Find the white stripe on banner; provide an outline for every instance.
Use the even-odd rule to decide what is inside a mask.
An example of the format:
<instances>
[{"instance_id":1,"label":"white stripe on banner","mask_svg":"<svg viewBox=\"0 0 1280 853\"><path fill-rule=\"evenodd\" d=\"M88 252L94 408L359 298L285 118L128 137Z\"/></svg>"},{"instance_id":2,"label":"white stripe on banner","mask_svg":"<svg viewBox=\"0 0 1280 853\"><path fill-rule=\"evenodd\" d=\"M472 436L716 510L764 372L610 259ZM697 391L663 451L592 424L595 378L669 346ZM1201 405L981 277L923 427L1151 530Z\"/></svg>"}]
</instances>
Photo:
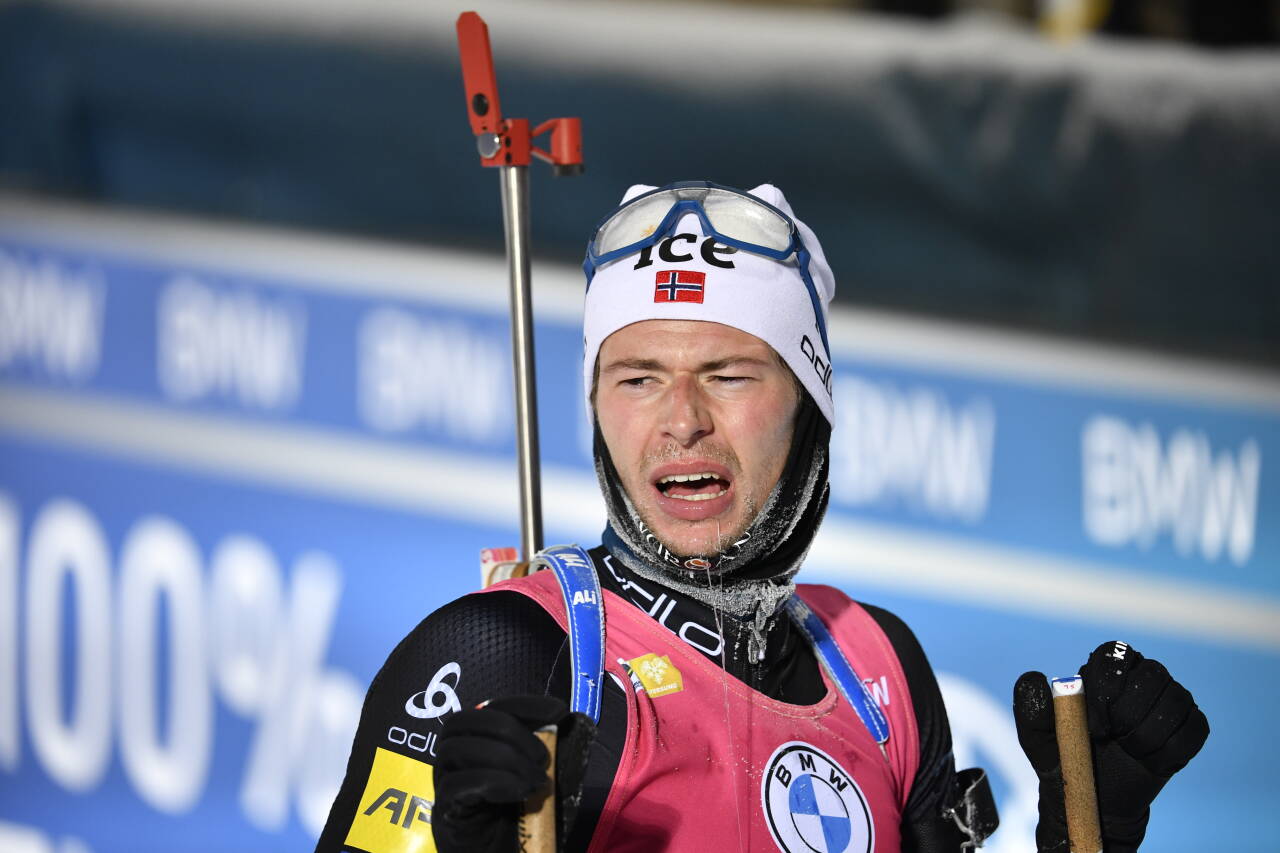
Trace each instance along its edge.
<instances>
[{"instance_id":1,"label":"white stripe on banner","mask_svg":"<svg viewBox=\"0 0 1280 853\"><path fill-rule=\"evenodd\" d=\"M213 476L396 509L507 527L518 515L512 463L472 454L404 448L310 428L247 424L242 420L172 412L160 407L0 386L0 430ZM1276 651L1280 649L1280 601L1027 551L829 517L811 552L808 570L839 582L1012 611L1048 614L1062 620L1122 624ZM543 466L544 511L546 526L593 538L603 525L604 509L594 477L571 469Z\"/></svg>"},{"instance_id":2,"label":"white stripe on banner","mask_svg":"<svg viewBox=\"0 0 1280 853\"><path fill-rule=\"evenodd\" d=\"M1108 566L1055 557L1048 554L828 516L805 564L809 571L862 587L868 586L946 601L961 601L981 606L1050 616L1063 621L1151 629L1171 634L1244 644L1272 651L1280 650L1280 603L1262 596L1139 573L1122 565Z\"/></svg>"},{"instance_id":3,"label":"white stripe on banner","mask_svg":"<svg viewBox=\"0 0 1280 853\"><path fill-rule=\"evenodd\" d=\"M239 418L181 413L156 405L120 402L109 398L18 389L0 384L0 429L127 458L237 481L354 501L392 509L506 527L518 516L518 496L513 464L487 456L404 447L317 429L253 424ZM603 526L603 500L583 501L583 476L543 466L544 503L559 507L558 522L596 532ZM599 494L593 480L588 492Z\"/></svg>"}]
</instances>

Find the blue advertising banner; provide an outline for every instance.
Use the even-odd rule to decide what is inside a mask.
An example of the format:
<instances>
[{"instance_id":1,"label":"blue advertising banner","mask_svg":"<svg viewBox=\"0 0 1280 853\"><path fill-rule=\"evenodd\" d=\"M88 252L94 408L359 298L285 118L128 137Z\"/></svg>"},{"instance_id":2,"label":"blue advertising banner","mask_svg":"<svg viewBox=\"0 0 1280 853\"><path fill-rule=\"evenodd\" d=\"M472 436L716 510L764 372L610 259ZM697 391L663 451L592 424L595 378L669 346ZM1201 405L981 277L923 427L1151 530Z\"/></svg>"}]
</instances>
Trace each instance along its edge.
<instances>
[{"instance_id":1,"label":"blue advertising banner","mask_svg":"<svg viewBox=\"0 0 1280 853\"><path fill-rule=\"evenodd\" d=\"M341 242L0 199L0 851L309 850L342 774L365 688L392 646L430 610L477 587L477 550L517 539L504 265L490 257ZM1262 734L1276 708L1270 683L1280 672L1280 498L1274 461L1280 454L1280 378L882 316L838 312L832 323L836 407L830 512L803 575L896 610L916 631L935 665L949 706L959 763L988 766L1001 804L1002 828L986 849L1028 850L1035 820L1035 780L1017 746L1007 702L1014 679L1027 668L1069 675L1101 641L1122 638L1163 661L1195 692L1215 730L1204 752L1159 798L1147 844L1157 850L1268 850L1280 747ZM596 542L604 515L591 466L579 371L578 283L571 269L536 269L537 344L548 541Z\"/></svg>"}]
</instances>

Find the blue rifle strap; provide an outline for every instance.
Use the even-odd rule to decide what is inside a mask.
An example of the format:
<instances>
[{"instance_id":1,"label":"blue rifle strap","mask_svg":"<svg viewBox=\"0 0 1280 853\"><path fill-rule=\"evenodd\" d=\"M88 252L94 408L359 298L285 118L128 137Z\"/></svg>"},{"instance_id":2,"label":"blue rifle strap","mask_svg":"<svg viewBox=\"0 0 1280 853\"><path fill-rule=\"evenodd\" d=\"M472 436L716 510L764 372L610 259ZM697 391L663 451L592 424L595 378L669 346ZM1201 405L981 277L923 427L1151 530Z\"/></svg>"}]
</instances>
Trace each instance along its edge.
<instances>
[{"instance_id":1,"label":"blue rifle strap","mask_svg":"<svg viewBox=\"0 0 1280 853\"><path fill-rule=\"evenodd\" d=\"M603 607L600 585L592 561L585 550L575 545L561 545L543 549L534 560L551 569L557 579L564 599L570 645L570 662L572 677L571 711L585 714L595 722L599 722L604 670L604 653L605 649Z\"/></svg>"},{"instance_id":2,"label":"blue rifle strap","mask_svg":"<svg viewBox=\"0 0 1280 853\"><path fill-rule=\"evenodd\" d=\"M867 687L853 668L821 619L798 596L792 595L787 604L788 613L806 636L815 650L822 665L886 756L884 745L889 738L889 724Z\"/></svg>"}]
</instances>

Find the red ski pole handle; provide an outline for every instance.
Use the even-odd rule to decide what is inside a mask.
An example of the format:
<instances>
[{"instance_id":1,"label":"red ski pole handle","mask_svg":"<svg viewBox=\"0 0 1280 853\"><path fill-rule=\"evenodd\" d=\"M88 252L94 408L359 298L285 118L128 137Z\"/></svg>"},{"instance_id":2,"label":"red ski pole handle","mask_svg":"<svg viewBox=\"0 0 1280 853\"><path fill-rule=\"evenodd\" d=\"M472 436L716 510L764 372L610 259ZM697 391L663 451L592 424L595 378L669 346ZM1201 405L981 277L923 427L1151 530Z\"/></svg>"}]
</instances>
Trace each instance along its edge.
<instances>
[{"instance_id":1,"label":"red ski pole handle","mask_svg":"<svg viewBox=\"0 0 1280 853\"><path fill-rule=\"evenodd\" d=\"M505 129L503 121L487 26L477 13L468 11L461 14L456 22L465 92L467 97L468 113L473 133L477 135L484 134L501 134Z\"/></svg>"},{"instance_id":2,"label":"red ski pole handle","mask_svg":"<svg viewBox=\"0 0 1280 853\"><path fill-rule=\"evenodd\" d=\"M542 123L532 130L528 119L503 119L487 26L476 12L463 12L457 20L457 30L469 120L483 166L529 166L533 156L551 164L557 175L571 175L583 172L580 118L555 118ZM534 147L531 140L544 134L550 135L547 149Z\"/></svg>"}]
</instances>

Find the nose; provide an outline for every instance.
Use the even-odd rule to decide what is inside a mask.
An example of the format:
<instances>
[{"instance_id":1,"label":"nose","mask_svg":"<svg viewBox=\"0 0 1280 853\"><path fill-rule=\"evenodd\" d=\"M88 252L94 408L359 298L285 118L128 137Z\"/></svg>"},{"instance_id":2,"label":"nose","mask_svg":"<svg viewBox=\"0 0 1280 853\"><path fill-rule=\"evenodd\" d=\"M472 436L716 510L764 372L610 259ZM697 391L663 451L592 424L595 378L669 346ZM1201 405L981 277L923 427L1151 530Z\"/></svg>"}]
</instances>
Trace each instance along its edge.
<instances>
[{"instance_id":1,"label":"nose","mask_svg":"<svg viewBox=\"0 0 1280 853\"><path fill-rule=\"evenodd\" d=\"M662 428L664 434L686 449L713 431L713 423L707 402L695 376L677 376L669 393L666 415Z\"/></svg>"}]
</instances>

